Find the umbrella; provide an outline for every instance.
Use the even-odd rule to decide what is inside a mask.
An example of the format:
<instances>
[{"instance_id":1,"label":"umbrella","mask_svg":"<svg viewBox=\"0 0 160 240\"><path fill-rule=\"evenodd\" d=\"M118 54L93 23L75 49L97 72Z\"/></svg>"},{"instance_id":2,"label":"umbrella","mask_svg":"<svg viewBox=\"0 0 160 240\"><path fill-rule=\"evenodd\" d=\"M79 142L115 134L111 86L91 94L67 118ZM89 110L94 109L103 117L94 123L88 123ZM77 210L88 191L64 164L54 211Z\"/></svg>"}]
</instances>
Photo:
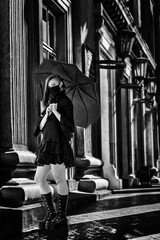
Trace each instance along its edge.
<instances>
[{"instance_id":1,"label":"umbrella","mask_svg":"<svg viewBox=\"0 0 160 240\"><path fill-rule=\"evenodd\" d=\"M53 74L57 74L61 76L64 80L64 82L66 89L66 93L73 103L74 109L74 115L75 125L78 126L86 128L88 126L96 120L99 115L99 106L96 93L95 84L91 79L87 77L80 71L76 65L62 62L58 62L51 59L44 59L42 63L38 66L35 72L36 78L37 79L38 77L38 80L43 81L46 79L47 75Z\"/></svg>"}]
</instances>

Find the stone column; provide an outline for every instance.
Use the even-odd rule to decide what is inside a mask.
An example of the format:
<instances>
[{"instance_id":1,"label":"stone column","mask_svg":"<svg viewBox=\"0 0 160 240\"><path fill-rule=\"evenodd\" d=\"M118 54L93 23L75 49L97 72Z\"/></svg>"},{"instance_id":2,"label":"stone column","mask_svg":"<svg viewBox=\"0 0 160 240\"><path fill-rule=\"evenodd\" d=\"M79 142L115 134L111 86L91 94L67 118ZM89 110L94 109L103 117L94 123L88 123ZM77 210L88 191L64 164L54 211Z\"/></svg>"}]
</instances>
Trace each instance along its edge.
<instances>
[{"instance_id":1,"label":"stone column","mask_svg":"<svg viewBox=\"0 0 160 240\"><path fill-rule=\"evenodd\" d=\"M103 170L103 174L105 178L109 180L110 184L110 189L121 189L122 187L122 183L121 179L119 179L116 172L117 172L115 166L112 164L111 163L110 158L111 160L110 141L110 122L111 120L109 112L109 103L110 99L109 88L109 80L106 68L105 70L101 69L100 72L101 92L101 125L102 133L101 131L102 151L102 159L104 163Z\"/></svg>"},{"instance_id":2,"label":"stone column","mask_svg":"<svg viewBox=\"0 0 160 240\"><path fill-rule=\"evenodd\" d=\"M151 112L149 111L150 112L146 112L146 137L147 153L147 165L150 166L154 167L155 163L154 165L154 146L153 131L153 117Z\"/></svg>"},{"instance_id":3,"label":"stone column","mask_svg":"<svg viewBox=\"0 0 160 240\"><path fill-rule=\"evenodd\" d=\"M11 78L12 80L11 70L12 66L11 65L10 36L11 18L10 9L11 3L10 5L11 0L0 1L0 57L0 127L0 177L0 187L11 177L11 172L15 167L18 162L18 157L16 153L12 149L12 117L11 102Z\"/></svg>"},{"instance_id":4,"label":"stone column","mask_svg":"<svg viewBox=\"0 0 160 240\"><path fill-rule=\"evenodd\" d=\"M9 0L5 0L4 2L0 1L0 53L0 116L0 126L1 124L0 133L0 148L8 148L6 149L12 148L12 141L11 122L11 103L10 98L11 94L10 89L10 73L11 75L10 66L10 32L9 5Z\"/></svg>"}]
</instances>

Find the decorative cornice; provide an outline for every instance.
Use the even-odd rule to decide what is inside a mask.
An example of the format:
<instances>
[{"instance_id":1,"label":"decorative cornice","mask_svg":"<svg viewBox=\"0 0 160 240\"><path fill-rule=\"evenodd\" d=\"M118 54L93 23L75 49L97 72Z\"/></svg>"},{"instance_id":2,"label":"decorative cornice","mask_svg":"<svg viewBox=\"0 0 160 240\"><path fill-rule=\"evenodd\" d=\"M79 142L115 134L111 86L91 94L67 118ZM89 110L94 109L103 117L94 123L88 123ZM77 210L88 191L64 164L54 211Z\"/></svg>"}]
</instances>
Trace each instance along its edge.
<instances>
[{"instance_id":1,"label":"decorative cornice","mask_svg":"<svg viewBox=\"0 0 160 240\"><path fill-rule=\"evenodd\" d=\"M115 1L119 7L127 23L131 30L135 32L136 34L136 38L144 53L150 62L153 68L156 69L156 63L153 58L152 54L147 44L143 38L142 37L140 33L134 23L134 20L131 14L128 9L124 4L124 1L122 0L115 0Z\"/></svg>"},{"instance_id":2,"label":"decorative cornice","mask_svg":"<svg viewBox=\"0 0 160 240\"><path fill-rule=\"evenodd\" d=\"M134 32L135 32L136 36L136 41L139 47L143 53L148 59L151 65L155 70L156 68L156 64L154 60L151 52L147 44L142 37L140 33L135 25L134 19L131 14L129 10L126 6L124 2L124 0L101 0L102 3L106 11L109 15L111 19L115 25L117 29L118 30L128 28Z\"/></svg>"},{"instance_id":3,"label":"decorative cornice","mask_svg":"<svg viewBox=\"0 0 160 240\"><path fill-rule=\"evenodd\" d=\"M118 30L126 28L126 22L121 11L120 10L115 1L111 0L102 0L103 5L106 11L112 20Z\"/></svg>"}]
</instances>

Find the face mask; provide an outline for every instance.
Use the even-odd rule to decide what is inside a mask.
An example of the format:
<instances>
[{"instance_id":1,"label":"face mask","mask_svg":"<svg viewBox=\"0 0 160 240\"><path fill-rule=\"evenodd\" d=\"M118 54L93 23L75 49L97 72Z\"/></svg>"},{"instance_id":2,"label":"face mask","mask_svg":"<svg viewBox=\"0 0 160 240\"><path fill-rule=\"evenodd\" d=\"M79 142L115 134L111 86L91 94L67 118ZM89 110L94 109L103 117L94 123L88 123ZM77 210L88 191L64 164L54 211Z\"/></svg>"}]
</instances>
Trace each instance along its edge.
<instances>
[{"instance_id":1,"label":"face mask","mask_svg":"<svg viewBox=\"0 0 160 240\"><path fill-rule=\"evenodd\" d=\"M58 84L57 86L56 86L49 88L50 93L49 98L49 99L51 103L55 103L56 102L58 97L61 90Z\"/></svg>"}]
</instances>

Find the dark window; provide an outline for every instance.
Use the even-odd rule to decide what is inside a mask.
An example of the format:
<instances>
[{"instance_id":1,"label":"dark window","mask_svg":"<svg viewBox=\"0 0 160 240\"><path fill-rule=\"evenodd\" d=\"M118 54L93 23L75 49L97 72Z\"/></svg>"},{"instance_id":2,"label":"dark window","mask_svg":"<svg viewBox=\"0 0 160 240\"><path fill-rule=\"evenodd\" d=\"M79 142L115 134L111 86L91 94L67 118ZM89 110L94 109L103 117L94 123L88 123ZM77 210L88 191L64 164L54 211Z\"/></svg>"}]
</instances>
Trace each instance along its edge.
<instances>
[{"instance_id":1,"label":"dark window","mask_svg":"<svg viewBox=\"0 0 160 240\"><path fill-rule=\"evenodd\" d=\"M47 7L45 6L43 6L43 15L42 13L43 19L43 26L42 24L43 30L43 57L46 58L55 58L56 56L56 18L52 11Z\"/></svg>"}]
</instances>

